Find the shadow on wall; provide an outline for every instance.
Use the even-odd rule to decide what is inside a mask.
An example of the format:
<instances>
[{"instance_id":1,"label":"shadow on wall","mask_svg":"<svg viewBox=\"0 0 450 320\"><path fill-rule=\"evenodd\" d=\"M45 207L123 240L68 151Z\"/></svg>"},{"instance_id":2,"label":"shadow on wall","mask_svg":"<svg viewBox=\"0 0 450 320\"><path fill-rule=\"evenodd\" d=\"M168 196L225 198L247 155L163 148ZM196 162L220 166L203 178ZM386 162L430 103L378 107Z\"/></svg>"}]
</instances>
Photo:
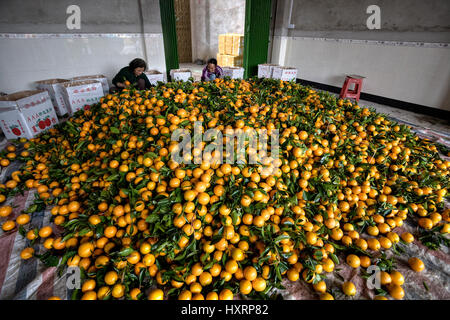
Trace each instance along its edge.
<instances>
[{"instance_id":1,"label":"shadow on wall","mask_svg":"<svg viewBox=\"0 0 450 320\"><path fill-rule=\"evenodd\" d=\"M447 93L445 97L442 102L443 109L446 110L450 111L450 88L448 88L447 91ZM450 76L448 73L447 78L447 83L450 83Z\"/></svg>"}]
</instances>

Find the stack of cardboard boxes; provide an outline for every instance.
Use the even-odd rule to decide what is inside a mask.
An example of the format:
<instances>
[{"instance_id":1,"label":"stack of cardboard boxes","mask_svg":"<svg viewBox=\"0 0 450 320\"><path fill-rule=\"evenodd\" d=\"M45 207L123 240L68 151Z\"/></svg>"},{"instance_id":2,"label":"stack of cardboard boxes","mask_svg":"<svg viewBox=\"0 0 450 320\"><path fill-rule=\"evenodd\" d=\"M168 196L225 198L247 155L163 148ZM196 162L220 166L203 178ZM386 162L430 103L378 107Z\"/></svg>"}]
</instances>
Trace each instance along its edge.
<instances>
[{"instance_id":1,"label":"stack of cardboard boxes","mask_svg":"<svg viewBox=\"0 0 450 320\"><path fill-rule=\"evenodd\" d=\"M220 34L219 37L219 52L217 55L218 66L240 67L243 65L244 35L240 34Z\"/></svg>"}]
</instances>

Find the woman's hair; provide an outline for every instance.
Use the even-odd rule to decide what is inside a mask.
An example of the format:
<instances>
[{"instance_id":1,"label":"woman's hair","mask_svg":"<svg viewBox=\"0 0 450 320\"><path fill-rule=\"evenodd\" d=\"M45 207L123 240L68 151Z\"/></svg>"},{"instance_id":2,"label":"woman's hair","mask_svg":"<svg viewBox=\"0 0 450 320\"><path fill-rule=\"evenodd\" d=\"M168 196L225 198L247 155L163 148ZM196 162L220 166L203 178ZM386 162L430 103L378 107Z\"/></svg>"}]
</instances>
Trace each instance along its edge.
<instances>
[{"instance_id":1,"label":"woman's hair","mask_svg":"<svg viewBox=\"0 0 450 320\"><path fill-rule=\"evenodd\" d=\"M137 68L144 68L144 72L147 68L147 65L145 61L144 60L139 58L134 58L129 64L129 66L131 70L135 70Z\"/></svg>"},{"instance_id":2,"label":"woman's hair","mask_svg":"<svg viewBox=\"0 0 450 320\"><path fill-rule=\"evenodd\" d=\"M217 67L217 60L214 58L210 58L207 62L207 64L211 64L209 63L216 65Z\"/></svg>"}]
</instances>

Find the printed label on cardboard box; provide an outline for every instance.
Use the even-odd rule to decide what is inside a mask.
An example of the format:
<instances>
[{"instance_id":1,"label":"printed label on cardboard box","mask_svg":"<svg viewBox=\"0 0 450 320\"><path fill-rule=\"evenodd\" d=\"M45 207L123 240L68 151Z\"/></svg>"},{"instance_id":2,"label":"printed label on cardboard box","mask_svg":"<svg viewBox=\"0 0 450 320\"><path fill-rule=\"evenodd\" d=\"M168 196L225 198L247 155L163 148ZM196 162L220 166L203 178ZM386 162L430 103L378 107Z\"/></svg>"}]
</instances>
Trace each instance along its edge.
<instances>
[{"instance_id":1,"label":"printed label on cardboard box","mask_svg":"<svg viewBox=\"0 0 450 320\"><path fill-rule=\"evenodd\" d=\"M68 113L67 107L64 100L62 91L63 89L62 84L67 82L70 80L56 79L51 79L49 80L37 81L37 88L41 90L46 90L49 94L56 112L58 115L62 116Z\"/></svg>"},{"instance_id":2,"label":"printed label on cardboard box","mask_svg":"<svg viewBox=\"0 0 450 320\"><path fill-rule=\"evenodd\" d=\"M8 140L21 138L23 137L28 138L32 138L32 135L29 133L24 120L19 111L14 110L14 111L1 112L1 118L0 122L3 132Z\"/></svg>"},{"instance_id":3,"label":"printed label on cardboard box","mask_svg":"<svg viewBox=\"0 0 450 320\"><path fill-rule=\"evenodd\" d=\"M273 78L276 79L280 79L284 81L288 81L295 80L297 77L297 70L296 68L284 67L274 67L273 74Z\"/></svg>"},{"instance_id":4,"label":"printed label on cardboard box","mask_svg":"<svg viewBox=\"0 0 450 320\"><path fill-rule=\"evenodd\" d=\"M159 82L164 82L164 74L155 70L151 70L147 72L145 72L145 73L151 84L156 86L158 83Z\"/></svg>"},{"instance_id":5,"label":"printed label on cardboard box","mask_svg":"<svg viewBox=\"0 0 450 320\"><path fill-rule=\"evenodd\" d=\"M279 66L276 64L259 64L258 67L258 78L272 78L273 71L274 67Z\"/></svg>"},{"instance_id":6,"label":"printed label on cardboard box","mask_svg":"<svg viewBox=\"0 0 450 320\"><path fill-rule=\"evenodd\" d=\"M39 97L38 95L27 98L28 101L21 106L21 110L24 118L33 136L37 135L44 130L51 127L57 123L58 123L57 117L50 99L48 93L44 94ZM19 100L19 106L23 103L22 100Z\"/></svg>"},{"instance_id":7,"label":"printed label on cardboard box","mask_svg":"<svg viewBox=\"0 0 450 320\"><path fill-rule=\"evenodd\" d=\"M244 68L240 67L223 67L224 77L229 77L233 79L242 79L244 76Z\"/></svg>"},{"instance_id":8,"label":"printed label on cardboard box","mask_svg":"<svg viewBox=\"0 0 450 320\"><path fill-rule=\"evenodd\" d=\"M187 69L172 69L170 72L170 74L173 82L174 81L188 81L191 76L191 71Z\"/></svg>"},{"instance_id":9,"label":"printed label on cardboard box","mask_svg":"<svg viewBox=\"0 0 450 320\"><path fill-rule=\"evenodd\" d=\"M86 109L88 105L98 103L103 96L103 90L100 82L96 81L82 81L78 82L73 82L64 86L65 90L64 96L68 106L71 114L72 114L82 109Z\"/></svg>"},{"instance_id":10,"label":"printed label on cardboard box","mask_svg":"<svg viewBox=\"0 0 450 320\"><path fill-rule=\"evenodd\" d=\"M107 78L103 75L89 75L85 76L80 76L74 77L70 80L74 81L87 80L92 80L99 81L102 85L102 87L104 95L108 94L109 92L109 86Z\"/></svg>"},{"instance_id":11,"label":"printed label on cardboard box","mask_svg":"<svg viewBox=\"0 0 450 320\"><path fill-rule=\"evenodd\" d=\"M3 109L9 111L1 112L1 117L4 121L2 123L2 127L8 139L13 139L25 136L28 138L32 138L47 129L58 123L58 120L52 103L49 95L47 91L37 91L34 95L32 90L28 92L23 92L25 96L22 98L14 101L16 105L14 109ZM20 95L20 92L9 96L14 100L14 95Z\"/></svg>"}]
</instances>

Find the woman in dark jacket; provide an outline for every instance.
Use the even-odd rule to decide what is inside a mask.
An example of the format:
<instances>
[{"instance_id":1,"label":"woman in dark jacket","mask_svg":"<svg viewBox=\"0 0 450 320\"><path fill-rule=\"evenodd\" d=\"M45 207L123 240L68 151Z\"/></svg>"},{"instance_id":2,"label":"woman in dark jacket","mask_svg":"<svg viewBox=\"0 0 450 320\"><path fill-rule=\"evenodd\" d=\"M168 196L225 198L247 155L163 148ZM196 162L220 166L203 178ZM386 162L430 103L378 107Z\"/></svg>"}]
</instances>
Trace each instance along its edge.
<instances>
[{"instance_id":1,"label":"woman in dark jacket","mask_svg":"<svg viewBox=\"0 0 450 320\"><path fill-rule=\"evenodd\" d=\"M136 88L140 90L148 89L152 86L145 73L143 72L148 68L146 63L143 59L137 58L129 62L129 65L121 69L115 77L113 78L112 83L116 88L112 87L112 91L119 91L126 87L125 81L127 81Z\"/></svg>"}]
</instances>

